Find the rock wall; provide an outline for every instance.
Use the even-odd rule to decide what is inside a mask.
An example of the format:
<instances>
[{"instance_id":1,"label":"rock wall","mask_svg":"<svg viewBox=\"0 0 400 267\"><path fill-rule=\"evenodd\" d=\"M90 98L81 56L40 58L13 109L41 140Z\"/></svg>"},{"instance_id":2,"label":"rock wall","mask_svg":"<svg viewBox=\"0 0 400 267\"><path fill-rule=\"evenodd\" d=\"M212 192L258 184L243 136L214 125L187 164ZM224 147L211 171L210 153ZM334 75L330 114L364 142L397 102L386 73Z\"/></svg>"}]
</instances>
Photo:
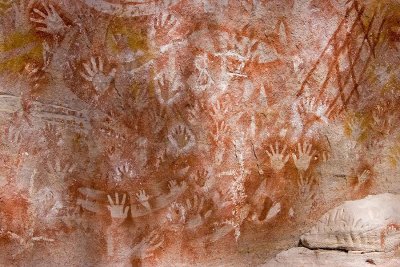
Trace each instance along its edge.
<instances>
[{"instance_id":1,"label":"rock wall","mask_svg":"<svg viewBox=\"0 0 400 267\"><path fill-rule=\"evenodd\" d=\"M395 264L398 247L398 199L395 195L400 193L400 111L397 107L400 99L400 2L395 0L43 0L0 0L0 230L0 266L254 266L272 264L323 266L314 250L322 250L322 256L344 250L377 253ZM364 230L371 225L371 242L358 242L353 234ZM360 203L363 212L354 217L352 203ZM356 255L353 264L359 260L368 265L370 258ZM382 228L374 228L377 221Z\"/></svg>"}]
</instances>

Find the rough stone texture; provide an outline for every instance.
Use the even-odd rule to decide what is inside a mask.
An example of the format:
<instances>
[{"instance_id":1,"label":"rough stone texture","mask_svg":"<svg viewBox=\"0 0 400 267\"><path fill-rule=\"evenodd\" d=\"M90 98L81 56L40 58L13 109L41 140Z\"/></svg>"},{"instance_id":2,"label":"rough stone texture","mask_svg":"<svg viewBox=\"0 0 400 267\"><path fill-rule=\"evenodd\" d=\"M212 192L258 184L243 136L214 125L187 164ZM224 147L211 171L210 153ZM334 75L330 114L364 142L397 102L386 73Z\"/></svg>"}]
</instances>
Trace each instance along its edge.
<instances>
[{"instance_id":1,"label":"rough stone texture","mask_svg":"<svg viewBox=\"0 0 400 267\"><path fill-rule=\"evenodd\" d=\"M395 195L386 193L378 195L370 196L360 200L347 201L343 204L327 212L311 229L311 231L301 236L301 244L307 247L300 247L294 248L281 252L263 266L359 266L368 266L372 265L385 266L398 266L400 263L400 225L399 221L400 195Z\"/></svg>"},{"instance_id":2,"label":"rough stone texture","mask_svg":"<svg viewBox=\"0 0 400 267\"><path fill-rule=\"evenodd\" d=\"M302 247L296 247L280 253L273 259L267 263L259 266L268 267L306 266L315 267L331 267L335 266L348 267L369 267L373 266L390 267L395 267L400 265L400 254L376 252L363 254L359 253L348 253L341 251L317 250L312 250Z\"/></svg>"},{"instance_id":3,"label":"rough stone texture","mask_svg":"<svg viewBox=\"0 0 400 267\"><path fill-rule=\"evenodd\" d=\"M399 80L400 76L400 2L395 0L56 0L0 0L0 245L0 266L256 266L272 260L278 252L297 246L301 236L310 230L327 211L348 201L384 193L400 194ZM381 258L395 257L396 243ZM318 262L313 251L307 251L307 261ZM329 239L322 237L308 244L319 244ZM398 225L391 225L390 232L398 231ZM377 250L374 243L369 250Z\"/></svg>"},{"instance_id":4,"label":"rough stone texture","mask_svg":"<svg viewBox=\"0 0 400 267\"><path fill-rule=\"evenodd\" d=\"M400 195L386 194L370 196L362 200L348 201L325 214L315 226L313 226L309 232L301 236L301 243L305 246L312 249L320 248L367 252L376 251L392 251L400 247Z\"/></svg>"}]
</instances>

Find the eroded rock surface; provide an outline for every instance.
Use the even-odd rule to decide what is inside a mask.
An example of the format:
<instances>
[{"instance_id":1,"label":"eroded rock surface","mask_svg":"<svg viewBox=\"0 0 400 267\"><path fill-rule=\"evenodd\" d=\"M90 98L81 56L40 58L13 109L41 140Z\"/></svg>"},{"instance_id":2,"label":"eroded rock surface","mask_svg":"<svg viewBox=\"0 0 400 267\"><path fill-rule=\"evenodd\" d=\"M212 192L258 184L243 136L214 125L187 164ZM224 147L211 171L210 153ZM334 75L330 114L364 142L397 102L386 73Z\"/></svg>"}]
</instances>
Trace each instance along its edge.
<instances>
[{"instance_id":1,"label":"eroded rock surface","mask_svg":"<svg viewBox=\"0 0 400 267\"><path fill-rule=\"evenodd\" d=\"M392 251L400 247L400 195L388 194L369 196L361 200L349 201L325 213L316 225L312 227L311 231L301 236L301 243L305 246L312 249L336 249L340 250L368 252L375 251Z\"/></svg>"},{"instance_id":2,"label":"eroded rock surface","mask_svg":"<svg viewBox=\"0 0 400 267\"><path fill-rule=\"evenodd\" d=\"M312 250L302 247L296 247L280 253L273 259L261 266L264 267L285 267L289 266L294 267L301 267L305 266L314 267L332 267L336 266L345 267L370 267L374 266L387 267L395 267L400 265L400 255L395 253L390 253L376 252L363 254L359 253L338 251L320 250Z\"/></svg>"},{"instance_id":3,"label":"eroded rock surface","mask_svg":"<svg viewBox=\"0 0 400 267\"><path fill-rule=\"evenodd\" d=\"M302 245L307 247L297 247L281 252L263 266L277 267L280 266L340 266L347 267L370 266L374 265L381 266L398 266L400 263L400 218L399 214L400 204L400 195L385 193L386 194L370 195L363 199L351 201L347 201L343 204L329 211L312 227L311 231L301 236L300 240Z\"/></svg>"}]
</instances>

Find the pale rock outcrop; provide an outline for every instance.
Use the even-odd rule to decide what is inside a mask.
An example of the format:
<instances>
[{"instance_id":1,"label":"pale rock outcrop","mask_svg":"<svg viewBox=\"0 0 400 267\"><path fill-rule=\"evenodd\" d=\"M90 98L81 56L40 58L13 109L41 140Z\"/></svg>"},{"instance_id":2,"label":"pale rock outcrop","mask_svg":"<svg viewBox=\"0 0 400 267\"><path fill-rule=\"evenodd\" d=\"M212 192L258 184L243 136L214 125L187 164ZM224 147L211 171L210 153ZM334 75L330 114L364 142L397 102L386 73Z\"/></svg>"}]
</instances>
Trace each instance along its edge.
<instances>
[{"instance_id":1,"label":"pale rock outcrop","mask_svg":"<svg viewBox=\"0 0 400 267\"><path fill-rule=\"evenodd\" d=\"M320 267L333 267L337 266L344 267L369 267L373 266L388 267L395 267L400 266L400 257L393 252L388 253L380 252L362 253L348 252L333 250L312 250L302 247L296 247L279 253L275 258L260 266L265 267Z\"/></svg>"},{"instance_id":2,"label":"pale rock outcrop","mask_svg":"<svg viewBox=\"0 0 400 267\"><path fill-rule=\"evenodd\" d=\"M360 200L348 201L324 214L314 227L309 232L301 236L300 240L303 247L296 247L282 252L262 266L266 267L269 266L277 267L282 266L330 266L353 267L369 266L373 265L389 267L400 266L400 195L385 193L384 194L372 195Z\"/></svg>"},{"instance_id":3,"label":"pale rock outcrop","mask_svg":"<svg viewBox=\"0 0 400 267\"><path fill-rule=\"evenodd\" d=\"M363 199L352 201L347 201L343 204L327 212L311 230L311 231L301 236L301 243L306 247L313 249L321 248L330 249L337 249L349 251L357 251L370 252L375 251L380 252L391 251L400 245L400 195L386 193L377 195L369 196Z\"/></svg>"}]
</instances>

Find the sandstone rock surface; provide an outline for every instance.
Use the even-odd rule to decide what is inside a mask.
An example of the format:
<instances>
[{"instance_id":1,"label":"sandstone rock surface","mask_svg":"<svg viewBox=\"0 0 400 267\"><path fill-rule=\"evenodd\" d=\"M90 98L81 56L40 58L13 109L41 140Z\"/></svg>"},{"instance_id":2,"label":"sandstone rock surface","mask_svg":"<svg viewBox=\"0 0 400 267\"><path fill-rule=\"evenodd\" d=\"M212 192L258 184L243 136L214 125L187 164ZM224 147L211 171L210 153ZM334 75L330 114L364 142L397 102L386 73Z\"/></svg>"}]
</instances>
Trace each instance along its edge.
<instances>
[{"instance_id":1,"label":"sandstone rock surface","mask_svg":"<svg viewBox=\"0 0 400 267\"><path fill-rule=\"evenodd\" d=\"M392 253L398 244L399 217L396 194L400 194L400 0L0 0L0 266L257 266L272 258L280 251L296 246L301 235L316 226L301 238L304 245L315 248ZM308 250L306 260L319 264L318 258ZM317 224L323 214L344 203L342 207L330 212Z\"/></svg>"},{"instance_id":2,"label":"sandstone rock surface","mask_svg":"<svg viewBox=\"0 0 400 267\"><path fill-rule=\"evenodd\" d=\"M305 246L312 249L333 249L351 251L359 251L364 252L379 251L386 252L396 250L400 245L400 195L387 194L371 195L361 200L348 201L324 214L315 226L313 226L309 232L301 236L301 243Z\"/></svg>"},{"instance_id":3,"label":"sandstone rock surface","mask_svg":"<svg viewBox=\"0 0 400 267\"><path fill-rule=\"evenodd\" d=\"M266 267L289 267L287 266L296 267L332 267L336 266L345 267L369 267L373 266L388 267L397 267L400 263L400 258L399 254L378 252L368 253L363 254L339 251L319 250L312 250L302 247L296 247L280 253L273 259L266 263L259 266Z\"/></svg>"}]
</instances>

